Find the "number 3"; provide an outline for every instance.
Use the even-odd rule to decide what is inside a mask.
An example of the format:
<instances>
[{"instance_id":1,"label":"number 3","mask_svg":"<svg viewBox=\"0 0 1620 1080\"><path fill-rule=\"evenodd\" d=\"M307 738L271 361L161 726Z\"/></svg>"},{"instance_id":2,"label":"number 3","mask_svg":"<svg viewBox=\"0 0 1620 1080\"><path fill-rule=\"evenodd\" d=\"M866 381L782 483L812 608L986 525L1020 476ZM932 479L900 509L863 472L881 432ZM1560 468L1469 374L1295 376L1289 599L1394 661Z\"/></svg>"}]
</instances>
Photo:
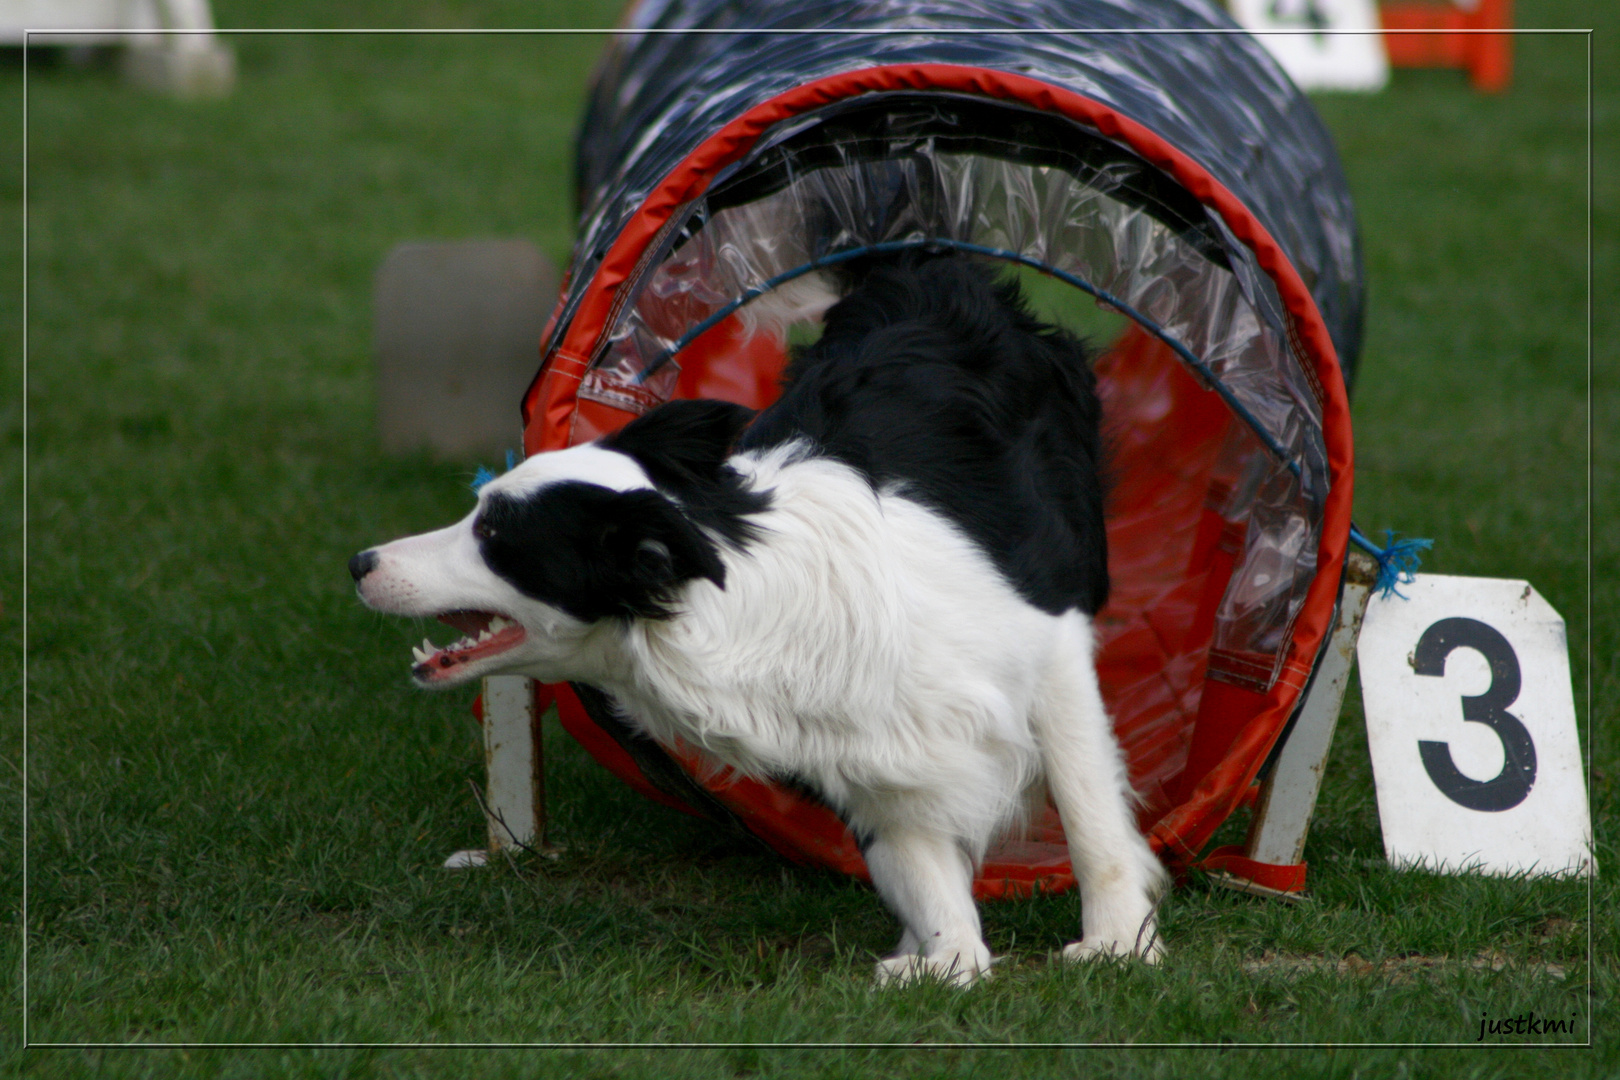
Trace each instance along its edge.
<instances>
[{"instance_id":1,"label":"number 3","mask_svg":"<svg viewBox=\"0 0 1620 1080\"><path fill-rule=\"evenodd\" d=\"M1530 734L1517 717L1506 711L1520 693L1521 677L1518 659L1510 643L1494 627L1470 618L1447 618L1434 623L1423 633L1413 655L1413 667L1418 675L1443 677L1446 659L1456 648L1470 648L1481 654L1489 664L1492 682L1482 695L1462 697L1464 720L1489 725L1502 744L1505 759L1500 773L1491 780L1477 781L1461 773L1455 766L1447 743L1420 739L1418 744L1423 765L1434 784L1447 798L1471 810L1498 812L1517 806L1528 796L1536 777L1536 753Z\"/></svg>"}]
</instances>

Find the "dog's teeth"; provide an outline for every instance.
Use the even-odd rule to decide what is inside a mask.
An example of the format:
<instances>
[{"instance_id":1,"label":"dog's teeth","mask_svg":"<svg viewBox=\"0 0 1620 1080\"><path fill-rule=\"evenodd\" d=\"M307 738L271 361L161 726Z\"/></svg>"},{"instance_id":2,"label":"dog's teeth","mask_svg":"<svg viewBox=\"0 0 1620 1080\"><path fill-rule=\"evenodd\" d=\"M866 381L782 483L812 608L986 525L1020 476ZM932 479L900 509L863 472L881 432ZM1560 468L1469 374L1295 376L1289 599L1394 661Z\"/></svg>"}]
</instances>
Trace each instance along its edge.
<instances>
[{"instance_id":1,"label":"dog's teeth","mask_svg":"<svg viewBox=\"0 0 1620 1080\"><path fill-rule=\"evenodd\" d=\"M414 646L412 647L413 658L418 664L425 663L431 658L431 652L427 651L420 647Z\"/></svg>"},{"instance_id":2,"label":"dog's teeth","mask_svg":"<svg viewBox=\"0 0 1620 1080\"><path fill-rule=\"evenodd\" d=\"M491 620L489 626L489 632L498 633L511 625L509 621L503 617L499 616L494 616Z\"/></svg>"},{"instance_id":3,"label":"dog's teeth","mask_svg":"<svg viewBox=\"0 0 1620 1080\"><path fill-rule=\"evenodd\" d=\"M437 651L437 650L429 638L424 637L421 648L430 656Z\"/></svg>"},{"instance_id":4,"label":"dog's teeth","mask_svg":"<svg viewBox=\"0 0 1620 1080\"><path fill-rule=\"evenodd\" d=\"M492 637L492 632L489 628L485 628L479 635L477 639L478 642L482 642Z\"/></svg>"}]
</instances>

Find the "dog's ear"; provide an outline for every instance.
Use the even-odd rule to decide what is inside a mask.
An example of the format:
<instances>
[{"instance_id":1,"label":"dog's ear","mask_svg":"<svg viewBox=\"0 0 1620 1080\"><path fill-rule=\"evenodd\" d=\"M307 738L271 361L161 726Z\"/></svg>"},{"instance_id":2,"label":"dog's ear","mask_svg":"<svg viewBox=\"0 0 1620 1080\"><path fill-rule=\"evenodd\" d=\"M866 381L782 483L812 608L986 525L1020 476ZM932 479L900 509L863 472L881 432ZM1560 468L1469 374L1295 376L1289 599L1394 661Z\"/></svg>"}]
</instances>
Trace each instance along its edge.
<instances>
[{"instance_id":1,"label":"dog's ear","mask_svg":"<svg viewBox=\"0 0 1620 1080\"><path fill-rule=\"evenodd\" d=\"M717 400L699 399L671 401L640 417L601 441L603 446L632 456L658 486L675 489L716 481L740 433L752 419L755 412L743 406Z\"/></svg>"},{"instance_id":2,"label":"dog's ear","mask_svg":"<svg viewBox=\"0 0 1620 1080\"><path fill-rule=\"evenodd\" d=\"M675 588L688 581L703 577L724 588L725 568L716 544L691 522L674 502L656 491L638 490L619 494L601 518L600 543L610 581L604 584L619 613L648 618L668 618L673 612L669 605Z\"/></svg>"}]
</instances>

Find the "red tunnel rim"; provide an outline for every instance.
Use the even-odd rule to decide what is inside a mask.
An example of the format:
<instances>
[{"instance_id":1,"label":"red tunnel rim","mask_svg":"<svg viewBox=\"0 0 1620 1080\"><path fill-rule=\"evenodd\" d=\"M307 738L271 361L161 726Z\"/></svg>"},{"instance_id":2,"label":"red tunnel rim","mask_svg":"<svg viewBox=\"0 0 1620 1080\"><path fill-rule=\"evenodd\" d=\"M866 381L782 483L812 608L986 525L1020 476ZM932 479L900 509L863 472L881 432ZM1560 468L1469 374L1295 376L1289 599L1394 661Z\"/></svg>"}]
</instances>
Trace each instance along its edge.
<instances>
[{"instance_id":1,"label":"red tunnel rim","mask_svg":"<svg viewBox=\"0 0 1620 1080\"><path fill-rule=\"evenodd\" d=\"M1319 390L1330 483L1318 549L1318 569L1295 624L1287 655L1265 705L1236 734L1224 757L1152 831L1153 842L1173 861L1189 863L1248 788L1293 709L1330 628L1349 536L1353 481L1353 451L1348 398L1332 338L1307 286L1276 240L1245 205L1202 166L1146 126L1083 94L1023 75L963 65L922 63L874 66L831 75L795 87L744 112L697 146L651 191L602 259L559 344L550 346L551 325L541 351L546 358L523 403L526 454L566 447L581 378L614 311L620 287L635 280L648 244L681 205L701 196L718 171L745 155L763 134L785 119L864 93L915 90L943 90L977 95L1058 113L1125 145L1168 174L1220 217L1234 236L1252 250L1260 267L1272 280L1289 318L1293 346Z\"/></svg>"}]
</instances>

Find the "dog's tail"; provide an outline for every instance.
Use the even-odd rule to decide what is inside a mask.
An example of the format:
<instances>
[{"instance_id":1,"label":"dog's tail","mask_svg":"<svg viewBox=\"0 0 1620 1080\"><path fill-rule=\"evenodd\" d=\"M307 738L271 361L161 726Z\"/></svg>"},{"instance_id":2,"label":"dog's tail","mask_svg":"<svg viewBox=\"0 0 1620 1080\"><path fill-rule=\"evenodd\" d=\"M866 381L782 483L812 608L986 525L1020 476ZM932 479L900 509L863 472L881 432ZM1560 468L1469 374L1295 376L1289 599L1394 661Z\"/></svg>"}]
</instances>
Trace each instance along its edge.
<instances>
[{"instance_id":1,"label":"dog's tail","mask_svg":"<svg viewBox=\"0 0 1620 1080\"><path fill-rule=\"evenodd\" d=\"M744 339L750 339L760 333L769 334L780 341L786 341L789 328L798 323L821 322L826 312L841 298L841 291L833 276L821 271L813 271L790 281L738 308L737 317L744 330Z\"/></svg>"}]
</instances>

